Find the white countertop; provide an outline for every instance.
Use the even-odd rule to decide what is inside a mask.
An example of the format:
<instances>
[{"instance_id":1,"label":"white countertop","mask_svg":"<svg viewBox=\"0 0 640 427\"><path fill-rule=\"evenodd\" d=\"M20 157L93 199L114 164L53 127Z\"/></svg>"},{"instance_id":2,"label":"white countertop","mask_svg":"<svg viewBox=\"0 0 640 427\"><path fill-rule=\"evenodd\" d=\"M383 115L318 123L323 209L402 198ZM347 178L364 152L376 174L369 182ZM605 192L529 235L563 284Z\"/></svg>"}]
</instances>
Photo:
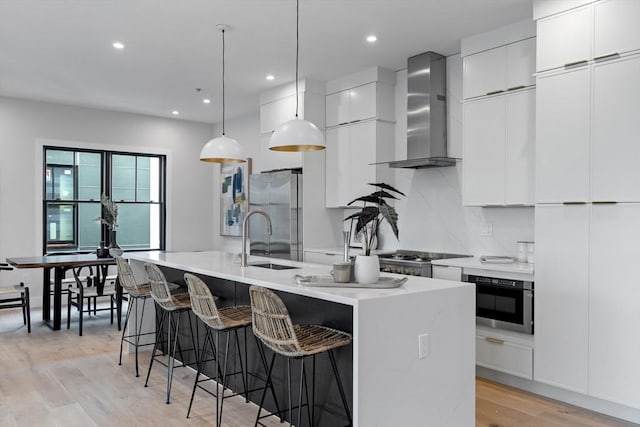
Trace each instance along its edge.
<instances>
[{"instance_id":1,"label":"white countertop","mask_svg":"<svg viewBox=\"0 0 640 427\"><path fill-rule=\"evenodd\" d=\"M305 248L304 251L309 252L320 253L330 255L343 255L343 248ZM376 249L371 251L372 254L380 254L391 253L395 252L395 250ZM359 248L350 247L350 251L349 252L351 256L357 255L362 253L363 249Z\"/></svg>"},{"instance_id":2,"label":"white countertop","mask_svg":"<svg viewBox=\"0 0 640 427\"><path fill-rule=\"evenodd\" d=\"M432 261L432 265L438 265L455 267L459 267L465 269L472 269L521 274L534 275L534 268L535 264L516 262L510 264L496 263L484 263L480 261L480 257L468 257L466 258L452 258Z\"/></svg>"},{"instance_id":3,"label":"white countertop","mask_svg":"<svg viewBox=\"0 0 640 427\"><path fill-rule=\"evenodd\" d=\"M293 277L297 274L308 275L329 274L331 267L307 263L253 256L249 257L249 264L264 262L300 267L299 269L277 270L251 266L241 268L239 255L220 251L192 252L170 252L155 251L151 252L136 252L128 254L129 259L150 262L167 267L218 278L263 286L272 289L353 306L357 305L358 301L393 297L403 295L424 293L473 285L451 281L410 276L405 284L395 289L381 289L351 288L347 286L340 288L309 287L297 284ZM403 276L383 272L380 277L401 277Z\"/></svg>"}]
</instances>

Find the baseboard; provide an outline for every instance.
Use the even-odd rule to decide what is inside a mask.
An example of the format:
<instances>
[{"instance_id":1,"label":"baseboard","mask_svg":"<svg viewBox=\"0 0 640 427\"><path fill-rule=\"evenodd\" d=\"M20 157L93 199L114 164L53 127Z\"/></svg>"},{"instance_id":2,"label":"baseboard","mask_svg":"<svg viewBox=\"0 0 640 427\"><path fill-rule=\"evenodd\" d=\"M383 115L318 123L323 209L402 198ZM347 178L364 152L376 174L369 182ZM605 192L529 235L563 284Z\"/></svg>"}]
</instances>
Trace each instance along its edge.
<instances>
[{"instance_id":1,"label":"baseboard","mask_svg":"<svg viewBox=\"0 0 640 427\"><path fill-rule=\"evenodd\" d=\"M476 375L480 377L546 397L610 416L633 423L640 423L640 410L593 397L570 391L533 381L517 377L482 367L476 365Z\"/></svg>"}]
</instances>

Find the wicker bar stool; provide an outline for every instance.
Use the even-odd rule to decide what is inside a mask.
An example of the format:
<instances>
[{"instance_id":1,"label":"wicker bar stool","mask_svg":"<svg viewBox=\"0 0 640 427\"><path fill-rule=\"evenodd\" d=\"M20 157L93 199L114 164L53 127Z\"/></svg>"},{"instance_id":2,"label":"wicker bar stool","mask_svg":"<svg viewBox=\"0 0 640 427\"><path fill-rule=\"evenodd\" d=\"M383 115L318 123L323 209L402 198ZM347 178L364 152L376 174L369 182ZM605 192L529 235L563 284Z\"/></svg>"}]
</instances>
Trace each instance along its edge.
<instances>
[{"instance_id":1,"label":"wicker bar stool","mask_svg":"<svg viewBox=\"0 0 640 427\"><path fill-rule=\"evenodd\" d=\"M167 380L166 403L170 404L170 395L174 368L179 367L187 366L182 349L178 339L181 314L186 312L189 322L190 332L194 350L196 350L191 319L189 312L191 308L190 299L188 293L171 293L170 286L161 270L155 264L145 263L144 266L149 279L150 293L155 302L157 307L163 311L159 322L158 331L161 331L166 321L167 323L167 348L166 352L161 352L161 356L166 353L167 359L166 367L168 367ZM156 354L160 340L156 338L145 382L145 387L147 387L149 378L154 361L158 357ZM175 366L175 360L176 348L181 355L181 365ZM173 343L172 340L172 325L174 330Z\"/></svg>"},{"instance_id":2,"label":"wicker bar stool","mask_svg":"<svg viewBox=\"0 0 640 427\"><path fill-rule=\"evenodd\" d=\"M266 288L257 286L250 286L250 292L252 315L252 324L254 335L266 346L274 352L268 368L267 377L271 377L276 354L287 357L288 415L290 426L293 420L291 398L291 359L300 359L300 378L297 426L301 424L303 382L306 390L305 366L304 362L307 357L313 357L312 395L310 406L307 392L306 406L310 425L315 425L315 356L320 353L326 352L329 357L349 426L352 426L352 418L342 383L339 375L333 349L348 345L352 342L352 336L345 332L318 325L294 325L282 300L272 291ZM273 413L261 416L262 409L266 392L266 387L263 392L255 424L257 426L260 419L279 414Z\"/></svg>"},{"instance_id":3,"label":"wicker bar stool","mask_svg":"<svg viewBox=\"0 0 640 427\"><path fill-rule=\"evenodd\" d=\"M138 349L145 346L152 345L156 342L140 344L140 337L150 335L155 335L156 332L141 333L147 299L151 298L150 285L147 283L138 283L135 278L130 264L120 256L115 256L117 267L119 284L128 295L128 305L120 344L119 365L122 365L122 354L124 341L135 347L135 361L136 377L139 377L139 370ZM134 310L134 332L127 334L127 328L132 312ZM138 302L142 301L142 306L140 316L138 316ZM132 309L135 304L135 310Z\"/></svg>"},{"instance_id":4,"label":"wicker bar stool","mask_svg":"<svg viewBox=\"0 0 640 427\"><path fill-rule=\"evenodd\" d=\"M206 334L199 355L198 368L192 391L187 417L189 417L196 389L198 387L216 397L216 426L220 426L222 422L223 407L224 399L243 394L248 403L248 393L262 389L262 387L248 391L248 371L246 331L251 324L251 307L246 305L218 307L216 301L209 288L199 277L189 273L185 273L184 278L188 286L192 310L202 321L206 327ZM227 365L229 353L229 342L233 331L241 371L227 373ZM206 360L207 350L211 351L217 366L217 375L212 378L199 379ZM243 391L224 396L227 378L233 375L241 375ZM216 381L216 389L215 394L198 384L210 380ZM224 354L224 360L221 365L221 355L220 336L224 332L226 336ZM238 332L243 331L244 347L244 359ZM260 354L262 363L266 370L266 360L262 352ZM270 387L275 401L275 393L269 382L265 387ZM215 331L215 343L212 335Z\"/></svg>"}]
</instances>

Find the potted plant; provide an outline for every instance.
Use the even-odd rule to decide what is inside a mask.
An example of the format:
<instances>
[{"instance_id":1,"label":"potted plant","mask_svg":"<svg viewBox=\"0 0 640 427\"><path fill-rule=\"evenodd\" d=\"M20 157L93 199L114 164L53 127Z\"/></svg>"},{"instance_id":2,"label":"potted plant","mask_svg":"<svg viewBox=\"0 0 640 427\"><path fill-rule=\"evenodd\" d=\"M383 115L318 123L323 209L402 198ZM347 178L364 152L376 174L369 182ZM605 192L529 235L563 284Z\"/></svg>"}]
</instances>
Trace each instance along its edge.
<instances>
[{"instance_id":1,"label":"potted plant","mask_svg":"<svg viewBox=\"0 0 640 427\"><path fill-rule=\"evenodd\" d=\"M123 251L116 242L116 231L118 223L118 205L110 199L104 192L101 196L102 216L95 218L95 220L107 226L110 232L110 243L108 247L110 256L122 255Z\"/></svg>"},{"instance_id":2,"label":"potted plant","mask_svg":"<svg viewBox=\"0 0 640 427\"><path fill-rule=\"evenodd\" d=\"M377 255L370 255L374 242L377 238L377 233L381 224L386 220L397 239L399 235L398 224L398 215L395 209L387 203L387 199L398 199L397 195L406 196L402 192L385 183L368 184L377 189L369 195L361 196L348 203L348 207L357 202L364 203L360 211L348 216L345 220L356 221L355 231L356 235L362 233L363 254L356 257L355 266L355 278L358 283L376 283L379 278L379 260Z\"/></svg>"}]
</instances>

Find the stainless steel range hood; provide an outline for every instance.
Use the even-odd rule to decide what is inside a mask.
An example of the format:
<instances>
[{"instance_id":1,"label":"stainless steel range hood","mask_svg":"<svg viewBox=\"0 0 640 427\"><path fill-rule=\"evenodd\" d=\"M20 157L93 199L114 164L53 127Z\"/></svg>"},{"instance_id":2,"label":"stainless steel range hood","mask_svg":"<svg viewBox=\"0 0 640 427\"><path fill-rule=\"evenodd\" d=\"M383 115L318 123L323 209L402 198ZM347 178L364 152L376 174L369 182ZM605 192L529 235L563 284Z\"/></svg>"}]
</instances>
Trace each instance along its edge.
<instances>
[{"instance_id":1,"label":"stainless steel range hood","mask_svg":"<svg viewBox=\"0 0 640 427\"><path fill-rule=\"evenodd\" d=\"M456 159L447 156L447 144L446 131L447 127L446 112L446 58L434 52L427 52L409 58L407 78L408 84L407 111L407 160L389 162L389 166L393 168L425 168L451 166L455 165Z\"/></svg>"}]
</instances>

